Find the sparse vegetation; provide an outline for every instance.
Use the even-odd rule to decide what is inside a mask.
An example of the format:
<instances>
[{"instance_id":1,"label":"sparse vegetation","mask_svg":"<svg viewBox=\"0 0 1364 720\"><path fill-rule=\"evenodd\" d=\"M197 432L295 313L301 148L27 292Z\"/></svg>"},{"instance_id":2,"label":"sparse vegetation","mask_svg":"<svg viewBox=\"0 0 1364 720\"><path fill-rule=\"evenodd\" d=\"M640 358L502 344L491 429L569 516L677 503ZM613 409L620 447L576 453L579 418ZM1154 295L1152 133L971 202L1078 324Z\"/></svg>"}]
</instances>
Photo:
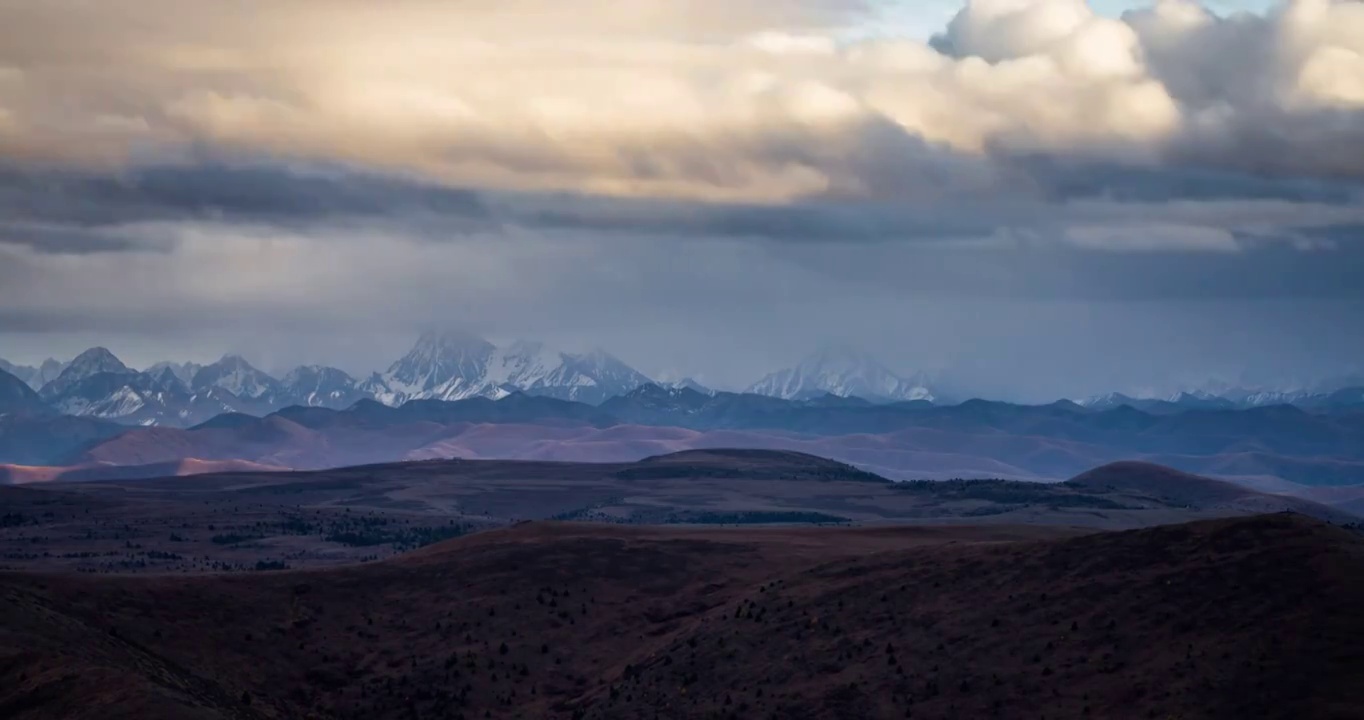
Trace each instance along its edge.
<instances>
[{"instance_id":1,"label":"sparse vegetation","mask_svg":"<svg viewBox=\"0 0 1364 720\"><path fill-rule=\"evenodd\" d=\"M227 533L214 535L209 539L212 543L220 545L235 545L259 540L263 539L264 535L254 534L249 535L234 533Z\"/></svg>"},{"instance_id":2,"label":"sparse vegetation","mask_svg":"<svg viewBox=\"0 0 1364 720\"><path fill-rule=\"evenodd\" d=\"M1313 717L1322 707L1351 708L1354 642L1361 629L1360 538L1292 515L1067 539L1002 541L980 529L786 529L607 529L529 523L499 536L380 565L333 572L269 572L228 582L209 577L134 582L119 577L9 576L16 600L0 618L0 644L18 642L29 657L80 672L91 663L120 669L119 693L159 693L164 681L192 687L204 712L406 720L413 717L756 718L1048 717ZM65 627L61 616L90 617L94 607L114 645L50 632ZM85 699L101 692L98 680L67 691ZM0 669L0 680L13 685L23 663ZM831 532L830 542L789 541Z\"/></svg>"},{"instance_id":3,"label":"sparse vegetation","mask_svg":"<svg viewBox=\"0 0 1364 720\"><path fill-rule=\"evenodd\" d=\"M941 481L925 480L895 483L896 491L907 494L931 496L939 501L977 501L995 504L1003 511L1029 505L1036 505L1052 508L1089 508L1109 510L1123 509L1127 506L1112 499L1093 494L1081 492L1065 484L1011 481L994 479L954 479Z\"/></svg>"}]
</instances>

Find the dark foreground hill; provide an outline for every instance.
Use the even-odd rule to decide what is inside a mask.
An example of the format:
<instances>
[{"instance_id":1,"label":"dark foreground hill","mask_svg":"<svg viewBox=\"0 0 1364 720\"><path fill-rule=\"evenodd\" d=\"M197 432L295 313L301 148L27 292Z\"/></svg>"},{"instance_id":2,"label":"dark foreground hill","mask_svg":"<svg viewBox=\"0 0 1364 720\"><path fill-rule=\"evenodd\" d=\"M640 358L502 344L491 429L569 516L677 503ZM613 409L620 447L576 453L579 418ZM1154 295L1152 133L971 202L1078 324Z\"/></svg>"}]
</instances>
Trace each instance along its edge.
<instances>
[{"instance_id":1,"label":"dark foreground hill","mask_svg":"<svg viewBox=\"0 0 1364 720\"><path fill-rule=\"evenodd\" d=\"M1363 715L1364 544L1352 533L1301 516L1275 515L1081 536L1037 528L699 530L532 523L464 538L383 563L319 571L177 578L0 573L0 718L780 718L1355 718Z\"/></svg>"}]
</instances>

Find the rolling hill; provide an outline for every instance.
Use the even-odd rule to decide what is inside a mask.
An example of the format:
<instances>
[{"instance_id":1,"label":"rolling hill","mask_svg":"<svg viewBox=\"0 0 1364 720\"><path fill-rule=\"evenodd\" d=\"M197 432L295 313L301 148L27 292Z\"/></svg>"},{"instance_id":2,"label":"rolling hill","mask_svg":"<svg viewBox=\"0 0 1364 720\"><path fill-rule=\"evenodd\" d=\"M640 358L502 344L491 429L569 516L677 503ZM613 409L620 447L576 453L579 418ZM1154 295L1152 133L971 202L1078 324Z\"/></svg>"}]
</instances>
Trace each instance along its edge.
<instances>
[{"instance_id":1,"label":"rolling hill","mask_svg":"<svg viewBox=\"0 0 1364 720\"><path fill-rule=\"evenodd\" d=\"M576 463L493 460L435 460L299 472L221 461L187 463L149 469L96 466L57 472L50 468L9 468L25 486L0 486L4 522L0 527L0 569L60 569L94 573L199 573L249 569L259 563L318 568L386 557L446 538L525 521L584 521L627 526L943 526L984 525L1115 530L1288 510L1342 525L1361 523L1360 517L1298 498L1266 494L1164 468L1130 463L1097 469L1072 482L1054 483L984 480L894 482L849 465L800 453L747 449L686 451L629 463ZM131 479L120 473L157 471L180 475Z\"/></svg>"},{"instance_id":2,"label":"rolling hill","mask_svg":"<svg viewBox=\"0 0 1364 720\"><path fill-rule=\"evenodd\" d=\"M0 715L17 720L88 717L92 707L104 718L536 718L592 720L623 718L866 718L1033 717L1348 718L1364 714L1363 653L1356 640L1364 631L1364 546L1358 536L1297 515L1275 515L1081 536L1049 529L969 528L698 530L531 523L459 539L389 561L322 571L143 577L0 573Z\"/></svg>"},{"instance_id":3,"label":"rolling hill","mask_svg":"<svg viewBox=\"0 0 1364 720\"><path fill-rule=\"evenodd\" d=\"M1236 484L1196 475L1149 463L1128 461L1113 463L1082 473L1064 484L1089 492L1105 492L1137 497L1149 497L1168 505L1183 506L1205 510L1225 510L1232 514L1250 514L1289 511L1336 523L1358 522L1358 516L1346 511L1308 500L1281 494L1272 494L1255 491Z\"/></svg>"},{"instance_id":4,"label":"rolling hill","mask_svg":"<svg viewBox=\"0 0 1364 720\"><path fill-rule=\"evenodd\" d=\"M19 485L52 482L87 482L166 477L179 477L217 473L240 472L277 472L289 469L238 460L213 460L209 461L188 458L170 462L147 465L126 465L96 464L72 466L42 466L0 465L0 484Z\"/></svg>"},{"instance_id":5,"label":"rolling hill","mask_svg":"<svg viewBox=\"0 0 1364 720\"><path fill-rule=\"evenodd\" d=\"M1364 485L1364 418L1312 416L1298 411L1274 412L1270 409L1154 417L1129 408L1080 415L1066 410L987 404L946 408L830 408L813 414L871 413L882 432L822 433L789 429L774 421L771 428L723 426L766 424L756 417L740 423L733 417L713 428L691 416L688 427L670 410L659 421L678 425L621 422L602 408L548 398L514 395L499 401L479 398L458 402L417 401L396 409L366 400L347 411L295 407L264 418L233 414L192 429L136 428L63 457L29 458L23 464L147 464L187 458L236 459L307 470L361 463L448 457L617 462L691 449L746 447L787 450L834 458L895 479L974 477L1059 480L1112 461L1138 459L1228 478L1276 478L1300 485ZM759 402L785 403L766 397Z\"/></svg>"}]
</instances>

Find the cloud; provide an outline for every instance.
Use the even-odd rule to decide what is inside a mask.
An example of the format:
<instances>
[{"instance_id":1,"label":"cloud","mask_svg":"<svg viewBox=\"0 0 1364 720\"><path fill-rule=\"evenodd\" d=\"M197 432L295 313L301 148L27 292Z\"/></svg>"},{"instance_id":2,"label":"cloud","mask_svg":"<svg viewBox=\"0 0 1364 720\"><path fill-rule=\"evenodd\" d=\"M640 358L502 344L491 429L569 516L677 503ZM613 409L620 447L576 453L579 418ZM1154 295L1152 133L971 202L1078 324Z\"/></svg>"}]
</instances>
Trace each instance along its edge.
<instances>
[{"instance_id":1,"label":"cloud","mask_svg":"<svg viewBox=\"0 0 1364 720\"><path fill-rule=\"evenodd\" d=\"M316 222L331 217L399 215L439 215L449 228L460 220L475 221L490 214L477 192L408 179L329 167L294 167L267 163L225 164L211 162L192 165L159 165L129 168L113 174L66 169L40 171L0 164L0 204L9 220L101 226L160 220L190 220L281 223Z\"/></svg>"},{"instance_id":2,"label":"cloud","mask_svg":"<svg viewBox=\"0 0 1364 720\"><path fill-rule=\"evenodd\" d=\"M1320 308L1320 323L1340 325L1364 299L1364 155L1350 150L1364 146L1364 2L1292 0L1267 13L1220 16L1189 0L1163 0L1117 19L1096 15L1082 0L972 0L930 42L868 33L879 4L834 0L581 2L395 0L380 7L358 0L105 0L0 1L0 334L119 331L139 336L273 328L285 334L364 332L453 320L493 333L574 334L689 352L681 338L760 337L793 349L807 332L868 338L924 332L922 346L951 345L957 328L972 324L1018 341L1014 305L1066 308L1038 312L1041 324L1070 322L1092 304L1210 306L1228 327L1252 327L1253 304Z\"/></svg>"},{"instance_id":3,"label":"cloud","mask_svg":"<svg viewBox=\"0 0 1364 720\"><path fill-rule=\"evenodd\" d=\"M1185 250L1205 252L1237 252L1241 249L1234 234L1229 230L1196 226L1177 225L1146 222L1122 226L1114 225L1089 226L1079 225L1066 228L1064 235L1066 241L1078 247L1102 250L1118 251Z\"/></svg>"},{"instance_id":4,"label":"cloud","mask_svg":"<svg viewBox=\"0 0 1364 720\"><path fill-rule=\"evenodd\" d=\"M1114 253L1060 245L995 244L783 242L732 237L672 237L566 230L455 234L436 242L386 225L356 222L301 231L244 224L158 223L156 232L176 239L172 251L58 255L0 244L0 343L8 360L72 355L88 344L103 344L141 365L167 357L206 360L237 350L276 370L294 363L334 363L356 374L381 368L404 352L414 330L426 325L459 325L495 338L530 337L565 346L602 345L647 372L672 367L735 388L793 360L819 343L834 341L864 346L898 369L952 370L964 384L996 397L1046 400L1145 383L1161 386L1176 372L1192 376L1268 368L1306 378L1355 361L1364 347L1351 329L1364 306L1364 250L1353 242L1333 251L1305 252L1280 244L1231 252L1190 252L1168 247Z\"/></svg>"},{"instance_id":5,"label":"cloud","mask_svg":"<svg viewBox=\"0 0 1364 720\"><path fill-rule=\"evenodd\" d=\"M1254 179L1232 174L1135 170L1104 164L1063 164L1024 157L1006 169L985 167L965 156L923 148L921 152L938 154L933 161L905 168L879 162L873 153L845 152L843 162L866 165L866 174L885 187L916 188L898 201L830 194L792 204L732 203L451 187L417 177L382 175L344 167L283 165L269 162L147 166L117 172L0 168L0 244L24 245L39 253L168 251L179 241L167 226L251 227L258 233L274 228L283 234L318 234L361 227L409 239L448 243L466 237L561 236L568 242L586 233L608 234L646 244L716 238L763 240L779 243L882 244L989 247L997 252L1052 246L1127 252L1209 249L1213 236L1221 250L1235 250L1246 242L1302 244L1305 237L1328 237L1333 229L1364 225L1364 204L1351 186L1311 181Z\"/></svg>"},{"instance_id":6,"label":"cloud","mask_svg":"<svg viewBox=\"0 0 1364 720\"><path fill-rule=\"evenodd\" d=\"M99 6L8 1L0 61L10 77L0 85L0 107L7 108L6 154L88 164L174 157L201 148L353 163L414 172L459 185L712 200L783 201L830 192L867 195L887 192L860 167L819 148L878 148L886 162L911 167L934 159L916 147L939 147L974 156L1043 152L1132 161L1177 161L1265 173L1364 178L1360 155L1338 151L1364 134L1362 5L1346 0L1296 0L1265 16L1217 17L1188 0L1167 0L1118 20L1096 16L1082 0L972 0L931 47L908 39L875 39L848 44L832 39L866 10L818 0L724 3L598 3L561 12L541 3L442 3L408 0L384 5L249 0L231 7L195 0L169 7L157 0L112 0Z\"/></svg>"}]
</instances>

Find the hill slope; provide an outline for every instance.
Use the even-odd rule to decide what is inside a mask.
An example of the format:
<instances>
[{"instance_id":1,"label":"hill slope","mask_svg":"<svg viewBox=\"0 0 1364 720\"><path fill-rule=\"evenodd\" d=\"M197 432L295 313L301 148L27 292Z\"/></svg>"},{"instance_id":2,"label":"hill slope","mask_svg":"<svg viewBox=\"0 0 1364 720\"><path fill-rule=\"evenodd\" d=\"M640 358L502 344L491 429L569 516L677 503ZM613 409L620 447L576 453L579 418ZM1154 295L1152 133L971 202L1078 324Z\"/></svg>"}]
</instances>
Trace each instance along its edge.
<instances>
[{"instance_id":1,"label":"hill slope","mask_svg":"<svg viewBox=\"0 0 1364 720\"><path fill-rule=\"evenodd\" d=\"M696 531L529 524L450 542L391 562L320 572L157 578L0 574L0 715L10 718L112 718L702 718L873 718L1023 717L1346 718L1364 713L1364 652L1355 641L1364 631L1364 546L1354 534L1297 516L1277 515L1060 539L1036 539L1038 531L968 529Z\"/></svg>"},{"instance_id":2,"label":"hill slope","mask_svg":"<svg viewBox=\"0 0 1364 720\"><path fill-rule=\"evenodd\" d=\"M1226 511L1230 514L1252 514L1285 511L1291 511L1338 524L1357 522L1359 518L1347 512L1318 503L1296 497L1259 492L1228 482L1196 475L1151 463L1127 461L1108 464L1083 473L1065 484L1085 491L1117 493L1131 496L1152 498L1166 505L1183 506L1205 510Z\"/></svg>"},{"instance_id":3,"label":"hill slope","mask_svg":"<svg viewBox=\"0 0 1364 720\"><path fill-rule=\"evenodd\" d=\"M1063 406L1029 407L974 401L946 408L906 403L875 405L838 399L795 403L761 396L668 391L648 386L600 407L516 393L495 402L483 396L453 403L419 399L394 409L366 400L345 411L292 407L263 419L239 415L186 430L135 428L91 447L11 445L6 435L27 431L25 427L0 428L0 462L41 465L89 463L144 464L191 458L249 461L305 469L444 457L621 462L682 450L733 447L782 449L830 457L892 479L991 477L1014 479L1062 479L1114 460L1136 459L1263 486L1283 481L1306 486L1348 486L1364 482L1364 415L1320 416L1283 408L1154 416L1125 407L1105 412L1078 412ZM278 433L282 420L299 426L295 433Z\"/></svg>"},{"instance_id":4,"label":"hill slope","mask_svg":"<svg viewBox=\"0 0 1364 720\"><path fill-rule=\"evenodd\" d=\"M76 466L32 466L0 464L0 485L16 485L52 482L82 482L122 480L164 477L179 477L205 474L277 472L287 469L239 460L212 460L208 461L188 458L182 460L148 465L121 465L95 464Z\"/></svg>"}]
</instances>

